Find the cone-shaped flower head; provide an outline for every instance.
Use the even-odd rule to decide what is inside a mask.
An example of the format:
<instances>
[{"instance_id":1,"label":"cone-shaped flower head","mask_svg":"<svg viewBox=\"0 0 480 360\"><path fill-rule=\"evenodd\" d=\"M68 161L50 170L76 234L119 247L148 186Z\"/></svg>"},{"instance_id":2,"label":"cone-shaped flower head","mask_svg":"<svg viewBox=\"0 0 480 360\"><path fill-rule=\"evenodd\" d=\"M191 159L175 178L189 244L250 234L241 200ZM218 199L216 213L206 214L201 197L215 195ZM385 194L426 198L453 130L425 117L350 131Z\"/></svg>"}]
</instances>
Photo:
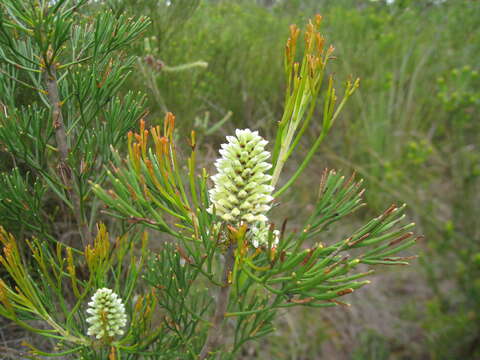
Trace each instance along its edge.
<instances>
[{"instance_id":1,"label":"cone-shaped flower head","mask_svg":"<svg viewBox=\"0 0 480 360\"><path fill-rule=\"evenodd\" d=\"M221 156L216 162L217 174L212 177L214 188L209 191L210 199L218 215L224 220L231 223L241 223L265 222L268 220L265 214L270 210L271 206L273 188L269 183L272 177L265 173L272 165L265 161L270 157L270 153L264 149L268 142L258 135L257 131L252 131L248 129L242 130L236 129L236 136L227 136L227 143L222 144L220 152ZM212 208L208 208L211 213Z\"/></svg>"},{"instance_id":2,"label":"cone-shaped flower head","mask_svg":"<svg viewBox=\"0 0 480 360\"><path fill-rule=\"evenodd\" d=\"M101 288L96 291L88 305L87 313L92 315L85 320L90 324L87 334L96 337L97 339L110 338L119 335L123 335L123 329L126 325L127 319L124 305L118 295L108 288Z\"/></svg>"}]
</instances>

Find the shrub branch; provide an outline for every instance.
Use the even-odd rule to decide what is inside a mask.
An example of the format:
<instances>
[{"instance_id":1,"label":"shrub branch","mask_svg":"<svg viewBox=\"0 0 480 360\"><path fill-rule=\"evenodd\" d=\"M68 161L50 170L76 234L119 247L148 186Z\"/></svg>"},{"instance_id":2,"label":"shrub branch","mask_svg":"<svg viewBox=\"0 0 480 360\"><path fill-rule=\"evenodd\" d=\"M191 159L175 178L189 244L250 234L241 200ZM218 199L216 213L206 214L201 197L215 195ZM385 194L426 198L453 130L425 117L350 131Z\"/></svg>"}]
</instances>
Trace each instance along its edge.
<instances>
[{"instance_id":1,"label":"shrub branch","mask_svg":"<svg viewBox=\"0 0 480 360\"><path fill-rule=\"evenodd\" d=\"M48 98L52 108L52 116L53 126L55 130L55 137L60 157L58 168L62 179L66 187L73 205L74 214L84 245L92 243L92 237L87 224L82 218L82 209L80 196L76 192L73 187L72 175L72 171L68 163L69 148L67 141L67 136L61 108L61 101L59 93L56 71L56 65L52 63L47 68L45 72L45 81L48 92Z\"/></svg>"},{"instance_id":2,"label":"shrub branch","mask_svg":"<svg viewBox=\"0 0 480 360\"><path fill-rule=\"evenodd\" d=\"M230 291L231 287L229 283L229 277L232 272L235 259L233 245L230 245L225 256L225 262L222 281L223 281L223 285L219 290L215 312L212 321L212 325L208 332L207 339L203 347L199 357L200 360L206 359L214 349L218 347L224 343L224 339L222 331L223 320L224 320L227 309Z\"/></svg>"}]
</instances>

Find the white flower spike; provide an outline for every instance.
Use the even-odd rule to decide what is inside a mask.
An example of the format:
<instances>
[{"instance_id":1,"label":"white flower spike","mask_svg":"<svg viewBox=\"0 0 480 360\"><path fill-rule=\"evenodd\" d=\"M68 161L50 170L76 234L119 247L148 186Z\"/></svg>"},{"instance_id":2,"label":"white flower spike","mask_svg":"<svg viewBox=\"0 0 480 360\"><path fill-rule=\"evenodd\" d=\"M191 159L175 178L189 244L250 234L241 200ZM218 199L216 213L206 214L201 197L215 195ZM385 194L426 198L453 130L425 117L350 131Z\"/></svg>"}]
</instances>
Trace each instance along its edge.
<instances>
[{"instance_id":1,"label":"white flower spike","mask_svg":"<svg viewBox=\"0 0 480 360\"><path fill-rule=\"evenodd\" d=\"M96 291L88 305L87 313L92 315L85 320L90 324L87 334L91 336L95 336L98 339L111 338L117 335L123 335L123 328L125 327L127 320L124 304L119 296L110 289L106 288L101 288Z\"/></svg>"},{"instance_id":2,"label":"white flower spike","mask_svg":"<svg viewBox=\"0 0 480 360\"><path fill-rule=\"evenodd\" d=\"M271 209L273 187L269 183L272 177L265 172L273 166L266 161L270 156L269 152L264 149L268 142L258 135L258 132L247 129L242 130L237 129L234 136L227 136L227 143L222 144L220 152L221 158L216 161L217 174L212 177L214 188L209 191L210 199L215 208L216 214L226 221L234 224L259 222L266 223L268 219L265 214ZM208 211L213 212L212 206Z\"/></svg>"}]
</instances>

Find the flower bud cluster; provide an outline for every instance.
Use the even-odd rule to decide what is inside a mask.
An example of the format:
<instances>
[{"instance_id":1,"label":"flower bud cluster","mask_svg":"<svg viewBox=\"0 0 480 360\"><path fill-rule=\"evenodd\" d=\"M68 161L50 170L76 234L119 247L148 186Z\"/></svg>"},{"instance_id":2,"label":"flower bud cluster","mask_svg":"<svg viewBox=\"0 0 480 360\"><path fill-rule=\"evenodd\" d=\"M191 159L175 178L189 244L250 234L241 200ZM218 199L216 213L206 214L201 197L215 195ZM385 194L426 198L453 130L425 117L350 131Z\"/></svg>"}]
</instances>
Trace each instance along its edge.
<instances>
[{"instance_id":1,"label":"flower bud cluster","mask_svg":"<svg viewBox=\"0 0 480 360\"><path fill-rule=\"evenodd\" d=\"M212 177L215 187L209 191L210 199L217 215L225 221L235 224L261 222L266 223L268 219L265 214L271 209L273 187L269 183L272 177L265 173L272 165L265 161L270 157L270 153L264 149L268 142L258 135L258 132L247 129L242 130L237 129L234 136L227 136L227 142L221 146L220 153L222 157L216 161L217 174ZM213 212L212 206L208 211Z\"/></svg>"},{"instance_id":2,"label":"flower bud cluster","mask_svg":"<svg viewBox=\"0 0 480 360\"><path fill-rule=\"evenodd\" d=\"M90 324L87 334L91 336L95 336L98 339L113 337L117 335L123 335L124 332L122 328L126 326L127 319L124 305L118 295L108 288L101 288L96 291L88 305L87 313L92 315L85 320Z\"/></svg>"}]
</instances>

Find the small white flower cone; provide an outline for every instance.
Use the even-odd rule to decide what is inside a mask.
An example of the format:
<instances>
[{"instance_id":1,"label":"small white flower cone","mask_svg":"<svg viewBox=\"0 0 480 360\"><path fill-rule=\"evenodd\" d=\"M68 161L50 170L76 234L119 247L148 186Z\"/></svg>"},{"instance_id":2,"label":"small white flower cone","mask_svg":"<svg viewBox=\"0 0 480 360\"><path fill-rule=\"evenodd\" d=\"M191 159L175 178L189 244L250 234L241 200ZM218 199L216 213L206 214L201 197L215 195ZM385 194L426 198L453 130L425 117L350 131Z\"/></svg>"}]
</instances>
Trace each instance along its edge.
<instances>
[{"instance_id":1,"label":"small white flower cone","mask_svg":"<svg viewBox=\"0 0 480 360\"><path fill-rule=\"evenodd\" d=\"M90 325L87 334L91 336L95 336L97 339L110 338L124 333L123 329L127 322L127 318L124 305L120 297L110 289L106 288L101 288L96 291L88 305L89 306L86 312L91 315L86 320Z\"/></svg>"},{"instance_id":2,"label":"small white flower cone","mask_svg":"<svg viewBox=\"0 0 480 360\"><path fill-rule=\"evenodd\" d=\"M258 132L247 129L242 130L236 129L236 136L227 136L227 143L222 144L220 152L222 157L216 161L217 174L212 177L214 188L209 191L210 199L217 215L225 221L234 224L260 222L265 224L268 220L266 214L271 208L273 186L269 185L272 176L265 173L272 165L265 161L270 157L270 153L264 149L268 142L258 135ZM208 211L213 212L213 208L209 207Z\"/></svg>"},{"instance_id":3,"label":"small white flower cone","mask_svg":"<svg viewBox=\"0 0 480 360\"><path fill-rule=\"evenodd\" d=\"M264 149L268 142L258 135L258 132L247 129L241 130L237 129L234 136L227 136L227 143L221 145L220 157L215 163L218 173L212 177L214 188L209 191L210 198L212 205L208 210L211 214L214 207L217 215L225 221L235 225L247 223L250 227L246 237L254 247L268 246L269 230L268 219L266 215L271 208L273 186L269 185L272 177L265 172L273 166L267 161L271 154ZM279 241L279 232L274 229L272 247L277 246Z\"/></svg>"}]
</instances>

